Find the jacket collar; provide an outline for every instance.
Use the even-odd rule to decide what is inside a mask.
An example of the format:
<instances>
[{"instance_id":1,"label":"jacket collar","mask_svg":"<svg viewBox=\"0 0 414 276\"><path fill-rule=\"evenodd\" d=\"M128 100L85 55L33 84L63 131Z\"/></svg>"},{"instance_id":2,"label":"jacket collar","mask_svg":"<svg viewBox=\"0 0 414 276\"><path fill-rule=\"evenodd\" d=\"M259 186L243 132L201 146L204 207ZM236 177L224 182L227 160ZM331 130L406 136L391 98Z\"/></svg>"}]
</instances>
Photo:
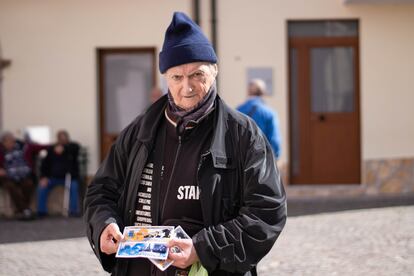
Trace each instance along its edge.
<instances>
[{"instance_id":1,"label":"jacket collar","mask_svg":"<svg viewBox=\"0 0 414 276\"><path fill-rule=\"evenodd\" d=\"M235 141L232 136L232 131L229 131L229 114L228 110L230 109L223 101L218 95L216 101L217 107L215 113L215 122L213 138L212 143L210 147L210 152L212 156L213 164L215 168L219 168L226 169L235 168L235 164L233 148L234 147L230 147L231 141Z\"/></svg>"},{"instance_id":2,"label":"jacket collar","mask_svg":"<svg viewBox=\"0 0 414 276\"><path fill-rule=\"evenodd\" d=\"M214 168L228 169L236 167L235 166L234 154L229 141L235 141L231 136L231 131L229 131L228 120L230 107L227 106L217 94L216 101L216 107L214 111L214 129L212 142L209 151L212 157ZM142 122L140 125L139 130L137 135L137 139L151 148L155 140L160 123L164 115L165 108L167 107L168 101L167 95L165 95L149 107L142 117Z\"/></svg>"},{"instance_id":3,"label":"jacket collar","mask_svg":"<svg viewBox=\"0 0 414 276\"><path fill-rule=\"evenodd\" d=\"M139 126L138 134L137 135L137 139L143 143L152 146L153 143L162 118L164 115L164 111L167 107L168 101L167 95L164 95L157 101L148 108L142 116L142 122Z\"/></svg>"}]
</instances>

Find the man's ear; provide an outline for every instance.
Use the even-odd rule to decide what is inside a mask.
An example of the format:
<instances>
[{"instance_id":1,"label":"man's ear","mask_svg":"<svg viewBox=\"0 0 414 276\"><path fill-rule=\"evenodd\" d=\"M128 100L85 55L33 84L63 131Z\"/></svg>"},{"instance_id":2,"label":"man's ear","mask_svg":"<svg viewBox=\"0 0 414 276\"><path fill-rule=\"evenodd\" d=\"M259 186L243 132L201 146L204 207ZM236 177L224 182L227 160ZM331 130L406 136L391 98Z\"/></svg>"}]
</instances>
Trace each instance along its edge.
<instances>
[{"instance_id":1,"label":"man's ear","mask_svg":"<svg viewBox=\"0 0 414 276\"><path fill-rule=\"evenodd\" d=\"M213 76L216 77L218 73L218 68L217 64L213 64Z\"/></svg>"}]
</instances>

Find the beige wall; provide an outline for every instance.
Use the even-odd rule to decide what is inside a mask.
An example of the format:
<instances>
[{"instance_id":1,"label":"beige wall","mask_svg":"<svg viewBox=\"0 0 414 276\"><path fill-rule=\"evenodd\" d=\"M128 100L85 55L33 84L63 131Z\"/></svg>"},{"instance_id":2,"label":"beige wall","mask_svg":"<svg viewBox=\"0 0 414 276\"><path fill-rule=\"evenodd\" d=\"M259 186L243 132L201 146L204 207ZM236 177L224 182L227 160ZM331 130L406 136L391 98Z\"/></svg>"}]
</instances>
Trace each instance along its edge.
<instances>
[{"instance_id":1,"label":"beige wall","mask_svg":"<svg viewBox=\"0 0 414 276\"><path fill-rule=\"evenodd\" d=\"M3 102L4 127L15 131L29 125L51 125L53 132L60 128L67 128L74 138L87 146L91 157L89 172L93 174L98 164L98 154L96 65L95 48L100 47L156 46L158 51L162 45L163 35L173 10L181 10L192 14L192 0L129 1L55 1L51 0L33 1L0 0L0 40L5 58L12 58L13 65L4 71ZM245 0L218 1L218 45L221 94L232 107L240 104L245 98L246 68L258 66L273 67L275 95L267 100L279 113L283 136L283 161L288 160L288 119L287 44L286 21L297 19L327 19L360 18L361 110L362 156L363 160L379 158L414 157L414 88L411 80L414 72L414 5L343 5L342 1L323 0L303 1L262 0L253 2ZM201 26L210 34L210 4L208 0L201 0Z\"/></svg>"},{"instance_id":2,"label":"beige wall","mask_svg":"<svg viewBox=\"0 0 414 276\"><path fill-rule=\"evenodd\" d=\"M233 106L241 103L245 98L246 68L258 66L273 67L274 72L275 94L267 100L278 111L281 121L281 129L283 136L282 160L286 161L288 154L288 98L287 45L286 20L305 19L332 19L353 18L360 19L361 109L362 159L405 157L414 156L414 86L412 81L414 72L414 5L343 5L341 1L323 0L303 1L295 0L286 1L280 0L266 0L253 2L246 0L219 1L219 32L220 78L221 92L226 101Z\"/></svg>"},{"instance_id":3,"label":"beige wall","mask_svg":"<svg viewBox=\"0 0 414 276\"><path fill-rule=\"evenodd\" d=\"M98 139L96 51L96 47L135 47L156 46L158 51L162 46L163 36L174 9L191 13L191 2L184 0L154 1L104 1L100 0L90 1L56 1L52 0L28 1L0 0L0 40L4 56L12 60L13 65L4 71L3 96L3 116L4 128L15 132L29 125L49 125L54 133L61 128L67 128L74 139L87 146L90 156L89 173L94 173L98 164Z\"/></svg>"}]
</instances>

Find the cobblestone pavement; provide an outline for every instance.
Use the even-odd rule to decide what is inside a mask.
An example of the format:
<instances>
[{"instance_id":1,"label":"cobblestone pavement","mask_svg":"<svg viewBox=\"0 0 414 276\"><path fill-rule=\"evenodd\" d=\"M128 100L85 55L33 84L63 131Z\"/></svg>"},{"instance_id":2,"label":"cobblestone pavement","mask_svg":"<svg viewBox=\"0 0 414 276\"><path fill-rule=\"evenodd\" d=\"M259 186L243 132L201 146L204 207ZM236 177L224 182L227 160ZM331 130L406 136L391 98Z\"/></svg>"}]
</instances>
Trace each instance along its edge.
<instances>
[{"instance_id":1,"label":"cobblestone pavement","mask_svg":"<svg viewBox=\"0 0 414 276\"><path fill-rule=\"evenodd\" d=\"M259 275L380 275L414 275L414 206L331 213L290 218L283 233L272 250L259 265ZM0 244L0 275L109 275L102 271L98 262L90 249L86 238L69 239L46 241Z\"/></svg>"},{"instance_id":2,"label":"cobblestone pavement","mask_svg":"<svg viewBox=\"0 0 414 276\"><path fill-rule=\"evenodd\" d=\"M262 261L259 265L259 275L372 275L414 275L414 206L409 207L399 207L358 211L353 211L298 217L289 219L285 228L276 244L271 251Z\"/></svg>"}]
</instances>

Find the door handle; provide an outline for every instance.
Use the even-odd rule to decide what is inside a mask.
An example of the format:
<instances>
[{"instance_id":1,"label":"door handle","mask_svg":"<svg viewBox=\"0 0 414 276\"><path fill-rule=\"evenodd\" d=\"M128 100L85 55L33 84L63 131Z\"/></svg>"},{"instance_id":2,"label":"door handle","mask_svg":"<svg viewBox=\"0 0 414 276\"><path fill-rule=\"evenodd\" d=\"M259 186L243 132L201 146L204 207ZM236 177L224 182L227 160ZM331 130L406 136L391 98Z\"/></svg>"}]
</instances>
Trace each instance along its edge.
<instances>
[{"instance_id":1,"label":"door handle","mask_svg":"<svg viewBox=\"0 0 414 276\"><path fill-rule=\"evenodd\" d=\"M323 121L327 120L326 119L325 115L322 114L318 116L319 121L323 122Z\"/></svg>"}]
</instances>

